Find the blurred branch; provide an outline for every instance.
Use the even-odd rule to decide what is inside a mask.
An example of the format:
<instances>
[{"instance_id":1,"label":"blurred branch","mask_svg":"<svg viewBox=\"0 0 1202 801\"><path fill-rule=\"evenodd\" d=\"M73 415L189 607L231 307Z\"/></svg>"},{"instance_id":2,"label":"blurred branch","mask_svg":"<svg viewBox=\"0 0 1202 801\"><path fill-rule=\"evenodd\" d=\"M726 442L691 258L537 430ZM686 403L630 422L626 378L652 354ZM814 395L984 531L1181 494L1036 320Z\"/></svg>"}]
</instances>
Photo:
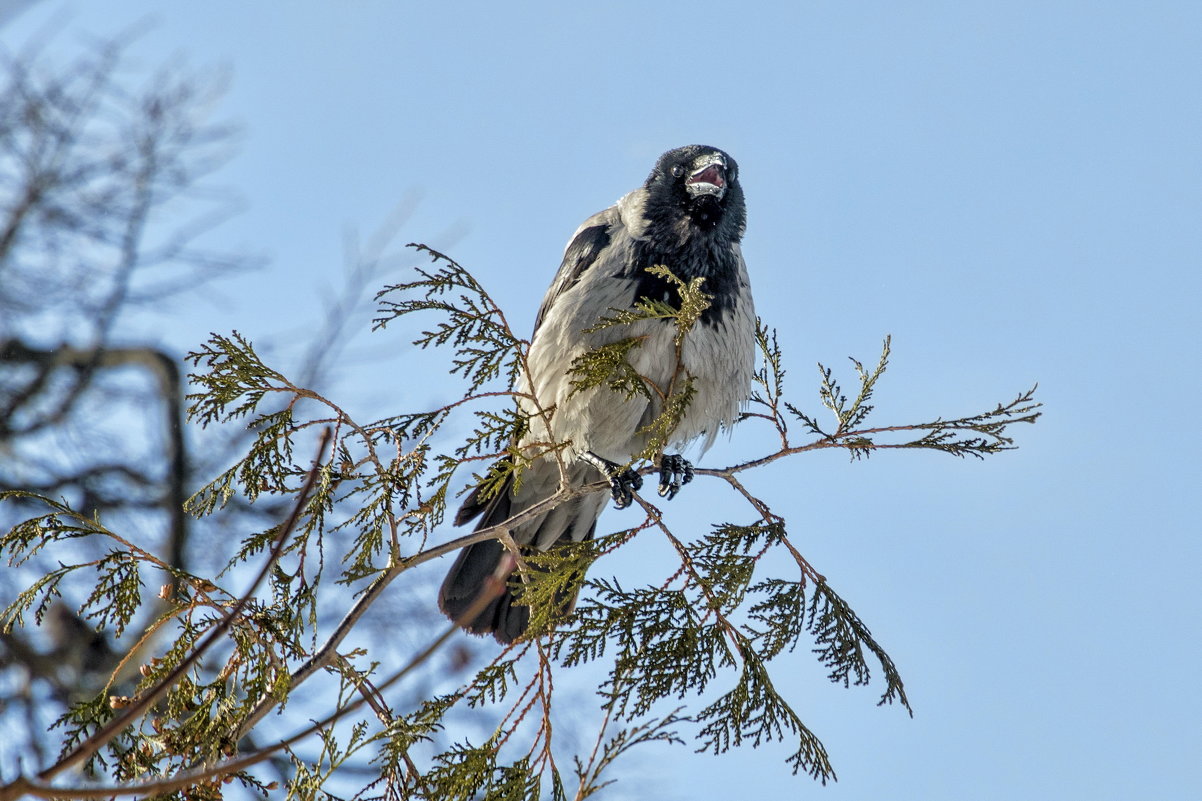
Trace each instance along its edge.
<instances>
[{"instance_id":1,"label":"blurred branch","mask_svg":"<svg viewBox=\"0 0 1202 801\"><path fill-rule=\"evenodd\" d=\"M70 409L63 404L56 412L16 431L10 427L15 414L33 395L32 388L44 386L52 374L64 369L87 374L96 370L131 366L143 368L155 379L158 388L153 397L162 404L166 447L165 451L167 471L166 489L161 501L162 508L168 512L170 521L166 558L168 563L183 569L188 525L183 506L187 493L186 486L188 470L183 417L183 399L179 366L171 356L154 348L81 349L65 346L50 350L33 348L17 340L0 341L0 364L29 363L37 368L39 375L21 392L15 393L12 401L0 414L0 441L31 433L45 426L57 424ZM140 483L150 483L145 474L127 465L101 465L91 464L72 475L59 477L49 489L59 489L68 484L83 484L91 475L121 473Z\"/></svg>"},{"instance_id":2,"label":"blurred branch","mask_svg":"<svg viewBox=\"0 0 1202 801\"><path fill-rule=\"evenodd\" d=\"M107 337L115 320L138 292L136 277L148 269L189 268L181 288L190 288L248 260L206 253L189 246L195 234L212 222L212 211L184 223L158 247L147 242L148 225L170 209L178 219L180 206L193 206L197 181L225 161L233 129L204 120L218 87L174 69L160 73L138 92L128 93L117 76L127 39L117 39L89 49L66 69L44 69L35 50L15 56L0 52L6 71L0 87L0 278L0 307L5 309L0 337L41 322L43 338L51 311L67 312L60 324L73 341L97 348Z\"/></svg>"},{"instance_id":3,"label":"blurred branch","mask_svg":"<svg viewBox=\"0 0 1202 801\"><path fill-rule=\"evenodd\" d=\"M125 712L72 753L38 775L36 781L21 777L0 788L0 801L14 801L24 795L45 798L79 799L166 793L239 772L260 763L316 734L367 705L376 706L375 698L423 664L459 630L459 625L472 619L505 590L505 579L515 566L513 560L502 560L483 594L476 600L460 619L454 622L404 666L374 688L374 693L363 693L360 698L283 740L244 756L200 769L178 774L170 778L110 787L55 787L44 783L62 770L77 762L85 749L96 750L148 708L183 671L178 669L160 683L153 699L139 698L136 706L127 707ZM255 591L256 583L228 614L220 630L216 630L192 653L195 658L225 630ZM282 545L295 522L305 499L300 498L294 516L282 528L278 545ZM260 575L261 580L279 555L277 549ZM308 479L309 490L317 474L315 467Z\"/></svg>"},{"instance_id":4,"label":"blurred branch","mask_svg":"<svg viewBox=\"0 0 1202 801\"><path fill-rule=\"evenodd\" d=\"M138 696L115 717L80 745L62 757L53 765L38 773L38 780L46 781L89 758L158 701L183 676L193 667L203 654L223 638L227 630L243 611L280 556L289 535L299 519L318 476L318 466L331 438L328 431L320 442L317 457L298 495L292 514L280 527L272 550L249 588L226 613L223 618L197 647L152 689ZM8 797L0 793L0 799Z\"/></svg>"}]
</instances>

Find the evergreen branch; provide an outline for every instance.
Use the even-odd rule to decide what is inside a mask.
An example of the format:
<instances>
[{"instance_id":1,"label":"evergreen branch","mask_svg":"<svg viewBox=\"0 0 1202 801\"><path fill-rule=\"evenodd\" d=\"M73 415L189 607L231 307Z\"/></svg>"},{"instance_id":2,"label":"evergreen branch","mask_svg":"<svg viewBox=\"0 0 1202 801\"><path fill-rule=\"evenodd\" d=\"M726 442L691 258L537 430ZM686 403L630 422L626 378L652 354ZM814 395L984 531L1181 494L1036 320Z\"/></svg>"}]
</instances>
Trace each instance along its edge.
<instances>
[{"instance_id":1,"label":"evergreen branch","mask_svg":"<svg viewBox=\"0 0 1202 801\"><path fill-rule=\"evenodd\" d=\"M833 371L819 363L820 381L820 398L822 403L836 415L837 426L834 437L842 436L848 429L859 425L873 409L867 402L872 396L875 385L886 369L890 352L891 337L886 336L882 350L882 354L875 369L870 374L857 359L851 359L860 381L860 389L854 401L849 406L847 398L838 382L833 376ZM791 408L789 409L815 433L821 433L812 419Z\"/></svg>"},{"instance_id":2,"label":"evergreen branch","mask_svg":"<svg viewBox=\"0 0 1202 801\"><path fill-rule=\"evenodd\" d=\"M300 666L290 674L289 689L294 690L311 677L333 662L337 655L337 649L356 624L392 581L409 567L404 561L395 561L379 574L363 592L319 648ZM240 742L280 701L272 694L265 694L260 696L255 706L240 725L233 737L234 742Z\"/></svg>"},{"instance_id":3,"label":"evergreen branch","mask_svg":"<svg viewBox=\"0 0 1202 801\"><path fill-rule=\"evenodd\" d=\"M172 567L153 554L102 525L98 514L90 517L73 509L63 501L57 501L44 495L23 490L0 490L0 502L11 499L33 500L50 507L51 512L25 520L0 537L0 552L7 550L11 552L9 566L21 565L51 542L62 540L101 536L113 540L136 559L168 572L173 571Z\"/></svg>"},{"instance_id":4,"label":"evergreen branch","mask_svg":"<svg viewBox=\"0 0 1202 801\"><path fill-rule=\"evenodd\" d=\"M394 320L417 312L432 311L441 313L442 319L432 329L423 331L412 343L422 348L451 344L456 348L450 372L468 378L471 394L489 381L503 375L510 386L523 368L525 342L513 334L502 312L479 282L453 259L426 246L411 243L410 247L427 252L439 267L432 271L417 269L420 279L386 287L377 293L378 315L373 322L373 330L379 330ZM389 295L415 293L421 296L391 300ZM455 296L453 301L443 299L452 292Z\"/></svg>"},{"instance_id":5,"label":"evergreen branch","mask_svg":"<svg viewBox=\"0 0 1202 801\"><path fill-rule=\"evenodd\" d=\"M574 801L581 801L615 782L617 780L600 781L601 774L621 756L637 745L655 742L684 745L684 740L671 728L689 719L678 716L683 708L678 707L661 718L653 718L629 728L620 729L602 746L606 726L602 727L587 764L575 757L575 771L580 785ZM606 721L610 720L608 711Z\"/></svg>"},{"instance_id":6,"label":"evergreen branch","mask_svg":"<svg viewBox=\"0 0 1202 801\"><path fill-rule=\"evenodd\" d=\"M763 527L768 535L765 548L778 544L783 545L795 559L801 573L800 581L768 579L746 589L748 593L768 596L749 607L748 614L752 621L766 626L763 630L751 629L751 640L758 645L757 652L767 661L786 650L793 651L803 630L814 636L820 661L831 670L828 678L847 687L853 674L857 685L867 685L872 677L863 653L866 647L876 657L885 674L886 687L878 705L898 701L913 715L901 678L892 660L849 606L791 543L785 533L783 519L772 513L765 503L751 495L732 474L723 477L753 505L764 521ZM737 527L728 525L717 529L698 549L712 557L732 552L737 546L747 553L751 543L741 539L747 534L755 535L760 527ZM815 585L813 593L807 600L806 587L811 582Z\"/></svg>"},{"instance_id":7,"label":"evergreen branch","mask_svg":"<svg viewBox=\"0 0 1202 801\"><path fill-rule=\"evenodd\" d=\"M672 434L683 419L696 394L695 382L693 376L687 376L680 388L672 386L663 403L661 411L651 422L637 430L636 435L647 438L645 448L634 458L653 460L659 456L670 442Z\"/></svg>"},{"instance_id":8,"label":"evergreen branch","mask_svg":"<svg viewBox=\"0 0 1202 801\"><path fill-rule=\"evenodd\" d=\"M634 336L599 345L574 358L568 371L574 393L604 385L628 401L640 394L653 404L662 404L662 408L652 421L639 429L635 434L646 438L647 444L631 461L654 460L662 453L696 393L693 377L685 371L682 359L683 341L711 303L713 297L702 291L703 277L696 277L686 282L661 264L646 268L647 272L674 285L680 298L679 309L663 301L641 298L629 309L611 309L611 314L583 332L590 333L621 325L628 325L642 321L672 319L675 326L675 370L667 387L660 387L640 374L629 361L630 352L642 344L644 336Z\"/></svg>"},{"instance_id":9,"label":"evergreen branch","mask_svg":"<svg viewBox=\"0 0 1202 801\"><path fill-rule=\"evenodd\" d=\"M417 312L431 310L443 313L447 318L433 330L425 332L413 343L423 348L450 343L457 349L452 371L464 374L470 381L465 397L475 395L484 383L503 374L510 394L529 403L533 411L526 415L528 420L538 417L548 440L554 440L550 410L536 398L512 390L521 375L526 386L535 386L527 358L529 342L516 336L501 309L478 281L465 269L451 258L425 245L410 243L410 247L428 253L439 268L433 271L418 270L418 280L387 287L376 295L381 312L374 322L374 329L382 328L395 319ZM433 479L442 489L436 491L437 497L443 498L452 472L445 469ZM558 467L562 483L566 482L567 466L558 447L550 451ZM421 293L419 298L396 300L385 299L390 293ZM457 292L457 303L444 301L442 296Z\"/></svg>"},{"instance_id":10,"label":"evergreen branch","mask_svg":"<svg viewBox=\"0 0 1202 801\"><path fill-rule=\"evenodd\" d=\"M891 336L886 336L878 363L875 369L870 373L866 371L861 362L852 358L861 385L858 395L849 408L845 411L840 420L839 432L860 425L871 412L873 407L867 403L871 398L876 384L887 368L888 360L890 354Z\"/></svg>"},{"instance_id":11,"label":"evergreen branch","mask_svg":"<svg viewBox=\"0 0 1202 801\"><path fill-rule=\"evenodd\" d=\"M652 394L647 381L629 362L629 354L633 349L642 346L642 337L630 337L601 345L583 353L573 359L567 373L574 394L602 385L630 400L639 395L651 400Z\"/></svg>"},{"instance_id":12,"label":"evergreen branch","mask_svg":"<svg viewBox=\"0 0 1202 801\"><path fill-rule=\"evenodd\" d=\"M848 430L836 435L828 435L803 445L782 448L773 453L720 469L696 468L695 475L709 475L724 478L806 452L825 449L840 448L851 452L853 459L868 455L877 450L906 448L935 450L957 456L971 455L979 458L1012 449L1014 440L1007 433L1009 426L1018 423L1034 423L1043 414L1037 410L1043 405L1033 399L1037 385L1008 402L984 413L946 420L941 418L928 423L874 427ZM898 443L882 443L873 438L878 435L914 431L927 431L919 439Z\"/></svg>"},{"instance_id":13,"label":"evergreen branch","mask_svg":"<svg viewBox=\"0 0 1202 801\"><path fill-rule=\"evenodd\" d=\"M805 616L807 629L814 634L818 647L816 651L823 665L831 669L830 680L848 686L852 676L856 685L868 685L871 675L864 657L863 648L870 650L881 666L885 676L886 688L877 705L882 705L899 701L912 718L913 711L907 698L901 678L891 658L872 636L867 627L850 607L826 582L817 582Z\"/></svg>"},{"instance_id":14,"label":"evergreen branch","mask_svg":"<svg viewBox=\"0 0 1202 801\"><path fill-rule=\"evenodd\" d=\"M614 708L619 716L628 720L642 716L659 700L669 697L683 698L687 693L703 691L722 665L730 664L733 657L724 644L723 625L706 620L706 607L695 605L683 590L648 588L626 590L615 580L595 579L588 582L596 598L583 598L564 632L552 642L553 655L566 667L601 658L611 644L617 649L603 693L606 709Z\"/></svg>"},{"instance_id":15,"label":"evergreen branch","mask_svg":"<svg viewBox=\"0 0 1202 801\"><path fill-rule=\"evenodd\" d=\"M133 555L123 551L111 551L93 565L100 576L93 590L83 604L80 611L96 607L85 615L85 619L96 619L100 628L112 625L114 637L120 637L141 604L141 588L143 584L139 570L140 563Z\"/></svg>"},{"instance_id":16,"label":"evergreen branch","mask_svg":"<svg viewBox=\"0 0 1202 801\"><path fill-rule=\"evenodd\" d=\"M784 536L783 522L769 522L764 524L738 525L727 523L713 526L712 530L695 542L682 545L691 570L699 584L704 587L709 603L724 614L729 614L741 606L754 572L756 563L765 552L779 542ZM755 555L750 552L762 539L763 543Z\"/></svg>"},{"instance_id":17,"label":"evergreen branch","mask_svg":"<svg viewBox=\"0 0 1202 801\"><path fill-rule=\"evenodd\" d=\"M783 401L785 372L782 354L775 329L769 330L761 319L757 317L756 324L756 344L761 356L761 364L753 375L753 387L750 403L754 406L762 406L767 412L760 414L750 413L746 416L761 416L771 421L776 428L780 437L782 447L788 448L788 423L782 412L782 407L797 414L788 403ZM811 432L816 433L811 424ZM803 422L808 422L803 415Z\"/></svg>"},{"instance_id":18,"label":"evergreen branch","mask_svg":"<svg viewBox=\"0 0 1202 801\"><path fill-rule=\"evenodd\" d=\"M700 289L706 278L699 276L693 278L686 282L678 277L665 265L654 265L647 268L647 272L675 285L680 299L680 305L675 314L675 319L677 330L675 341L678 349L695 324L712 304L713 296Z\"/></svg>"},{"instance_id":19,"label":"evergreen branch","mask_svg":"<svg viewBox=\"0 0 1202 801\"><path fill-rule=\"evenodd\" d=\"M678 310L666 301L652 299L643 297L636 300L632 306L624 309L614 308L609 309L609 313L601 317L598 322L587 328L583 329L582 333L587 334L596 333L613 327L630 325L639 322L649 320L674 320L678 315Z\"/></svg>"},{"instance_id":20,"label":"evergreen branch","mask_svg":"<svg viewBox=\"0 0 1202 801\"><path fill-rule=\"evenodd\" d=\"M24 614L33 609L35 622L40 625L54 600L62 596L57 588L63 579L76 570L94 563L72 565L62 565L36 580L0 613L0 633L11 634L14 626L25 626Z\"/></svg>"},{"instance_id":21,"label":"evergreen branch","mask_svg":"<svg viewBox=\"0 0 1202 801\"><path fill-rule=\"evenodd\" d=\"M1006 434L1006 428L1015 423L1034 423L1042 413L1037 411L1043 404L1034 401L1037 384L1006 404L999 404L995 409L980 414L949 420L938 419L930 423L915 425L912 429L929 431L923 437L907 443L875 447L894 447L931 449L961 457L969 455L979 458L1013 448L1014 439ZM960 432L971 432L979 436L965 436ZM892 430L907 430L901 427Z\"/></svg>"},{"instance_id":22,"label":"evergreen branch","mask_svg":"<svg viewBox=\"0 0 1202 801\"><path fill-rule=\"evenodd\" d=\"M283 375L267 366L258 355L249 341L235 330L230 337L213 334L200 350L189 353L186 358L194 367L205 366L208 371L189 375L190 380L205 391L190 393L185 397L193 403L188 410L189 418L197 420L203 426L219 422L229 422L252 413L268 392L293 390Z\"/></svg>"},{"instance_id":23,"label":"evergreen branch","mask_svg":"<svg viewBox=\"0 0 1202 801\"><path fill-rule=\"evenodd\" d=\"M51 786L43 783L53 775L44 770L35 781L21 776L0 788L0 801L14 801L26 794L41 798L105 798L117 796L162 794L197 785L212 779L234 775L261 762L317 733L328 730L330 726L367 705L367 700L361 697L355 701L339 707L336 711L285 739L246 755L223 761L209 767L187 771L168 778L108 787L85 787L71 788ZM438 637L400 669L376 687L377 692L381 693L423 664L449 639L458 632L460 623L474 619L504 588L503 580L495 575L484 592L459 620L453 623ZM500 568L513 569L512 563L504 564Z\"/></svg>"},{"instance_id":24,"label":"evergreen branch","mask_svg":"<svg viewBox=\"0 0 1202 801\"><path fill-rule=\"evenodd\" d=\"M763 741L782 740L786 730L797 737L798 749L788 760L795 773L804 768L810 776L824 783L835 776L822 743L802 722L787 702L774 688L761 657L752 646L752 641L726 615L714 584L703 574L685 546L659 521L659 526L681 555L683 568L704 591L708 604L730 646L721 651L723 665L735 665L735 652L741 665L741 678L734 688L699 714L697 722L709 721L697 735L704 741L699 751L723 752L749 738L756 747ZM769 544L784 537L783 526L771 523L764 527L726 527L701 546L701 553L747 553L760 536L764 536ZM735 567L740 596L751 576L746 560L735 559L728 562Z\"/></svg>"},{"instance_id":25,"label":"evergreen branch","mask_svg":"<svg viewBox=\"0 0 1202 801\"><path fill-rule=\"evenodd\" d=\"M303 505L317 478L316 465L312 470L288 520L281 526L275 548L248 590L230 609L191 654L153 688L137 698L86 740L51 766L38 773L38 780L45 781L91 757L161 698L224 634L245 609L259 586L282 552L283 545L300 516ZM318 459L328 443L328 432L320 444Z\"/></svg>"},{"instance_id":26,"label":"evergreen branch","mask_svg":"<svg viewBox=\"0 0 1202 801\"><path fill-rule=\"evenodd\" d=\"M399 574L422 561L411 560L397 561L373 581L343 618L319 649L291 674L289 688L294 690L330 663L336 656L338 647L370 606ZM480 597L462 616L462 621L471 621L498 595L504 590L504 582L513 568L513 563L503 559L497 570L507 568L503 575L489 583ZM260 698L255 707L242 723L234 737L235 742L242 740L279 702L274 696L265 695ZM436 643L426 650L423 662L456 629L453 625ZM381 691L402 676L398 675L378 687ZM421 661L410 663L405 672L415 668ZM486 537L479 537L475 541L493 538L496 534Z\"/></svg>"},{"instance_id":27,"label":"evergreen branch","mask_svg":"<svg viewBox=\"0 0 1202 801\"><path fill-rule=\"evenodd\" d=\"M525 553L523 559L529 570L521 576L521 583L515 587L518 601L530 609L528 637L533 638L546 631L565 616L565 606L580 593L588 569L608 548L627 538L627 532L620 532L603 537L579 542L560 542L545 551Z\"/></svg>"},{"instance_id":28,"label":"evergreen branch","mask_svg":"<svg viewBox=\"0 0 1202 801\"><path fill-rule=\"evenodd\" d=\"M636 300L632 307L625 309L610 309L610 314L602 317L596 324L585 329L582 333L591 334L616 326L630 325L645 320L673 320L677 329L675 340L677 346L681 345L688 333L712 303L713 296L700 289L706 278L698 276L686 282L664 265L653 265L646 268L646 272L675 286L680 300L679 308L665 301L643 297Z\"/></svg>"},{"instance_id":29,"label":"evergreen branch","mask_svg":"<svg viewBox=\"0 0 1202 801\"><path fill-rule=\"evenodd\" d=\"M785 368L776 333L757 321L756 341L763 361L754 376L753 415L772 422L781 440L777 452L720 470L695 471L723 478L760 516L750 525L723 523L684 542L640 496L647 518L638 528L540 553L517 546L511 531L570 499L607 489L605 480L573 488L563 479L557 492L507 520L429 549L425 537L442 521L455 474L466 462L504 457L476 480L484 496L519 482L530 459L555 458L565 479L564 444L553 440L550 412L533 395L511 389L520 376L530 379L526 341L514 337L500 310L468 271L438 252L420 245L438 265L380 293L376 329L410 313L431 311L440 316L413 344L452 347L451 370L470 384L464 397L433 411L401 414L361 428L336 405L265 366L242 335L212 338L191 360L207 367L191 410L203 424L247 419L256 436L246 457L200 490L191 501L193 511L212 512L240 490L252 502L263 492L297 493L286 524L248 536L230 566L267 550L266 563L250 590L222 609L199 583L181 588L180 633L165 656L144 667L141 692L107 723L103 696L77 705L59 722L68 728L63 758L33 780L21 778L0 790L0 801L18 792L69 792L40 783L108 745L119 761L110 772L117 782L168 771L171 759L196 754L191 770L101 793L162 793L227 777L254 784L241 770L286 751L296 766L295 794L317 794L333 770L374 741L387 791L451 798L537 798L549 773L551 798L567 800L552 746L553 657L565 667L611 655L612 668L601 689L605 719L587 762L575 758L579 800L603 788L602 771L636 743L680 740L670 728L687 717L641 720L662 700L704 692L721 672L734 682L697 717L699 750L720 753L743 743L796 740L790 765L822 781L835 778L824 748L773 686L765 664L809 635L832 683L868 685L875 657L887 684L879 702L910 706L897 669L863 622L788 540L783 519L739 482L737 473L810 450L842 447L854 460L884 448L923 448L979 457L1014 446L1006 427L1040 417L1033 389L982 414L905 426L868 427L874 391L888 364L890 338L874 370L852 359L860 389L846 394L833 371L820 365L820 399L838 421L832 434L784 399ZM336 649L399 574L442 554L486 540L500 541L507 553L472 608L406 666L378 686ZM658 265L648 271L677 290L680 307L643 297L629 310L615 310L588 331L669 319L676 325L676 369L664 388L647 381L630 365L638 335L601 346L573 361L573 390L605 387L629 399L641 394L656 415L635 433L649 444L633 461L660 457L695 396L694 379L682 368L682 344L711 301L698 278L686 283ZM379 694L425 661L460 627L498 597L515 570L521 581L512 589L531 612L526 641L505 650L457 692L429 699L408 715L395 716ZM39 618L69 572L93 566L98 578L83 608L120 633L140 602L139 554L130 547L48 573L3 613L0 623L23 623L24 612ZM593 562L651 525L660 528L680 556L680 567L660 585L628 590L613 580L597 579L573 618L562 620ZM288 739L202 769L201 760L220 759L306 680L324 668L342 677L334 712ZM443 731L445 714L464 698L468 707L509 704L497 731L481 745L454 743L423 776L413 763L409 749ZM14 527L0 542L18 564L51 542L109 533L63 508ZM371 578L334 629L318 647L317 600L330 532L338 532L343 584ZM293 441L303 429L328 422L301 419L295 407L311 399L334 410L315 466L304 471L292 462ZM796 581L755 576L763 556L774 547L786 548L801 570ZM212 682L195 666L221 636L233 646ZM445 422L472 414L471 432L445 448L434 438ZM156 738L129 729L129 722L159 702L167 714L151 722ZM498 412L467 405L500 394L516 398L516 408ZM370 736L367 720L334 725L369 705L385 729ZM315 759L301 760L291 746L316 734L320 747ZM795 419L817 440L793 447L787 431ZM414 556L402 556L399 534L421 535ZM270 393L284 393L285 408L259 412ZM518 668L533 647L537 666L529 680ZM530 443L526 432L542 421L545 442ZM481 387L507 377L509 391L483 391ZM256 600L263 579L269 578L270 600ZM279 561L290 552L298 563L290 574ZM335 455L321 462L328 441ZM611 732L611 720L631 724Z\"/></svg>"},{"instance_id":30,"label":"evergreen branch","mask_svg":"<svg viewBox=\"0 0 1202 801\"><path fill-rule=\"evenodd\" d=\"M95 588L77 611L86 618L99 620L101 625L111 624L119 637L140 606L141 565L147 564L179 577L179 572L152 554L103 526L98 516L88 517L72 509L65 503L32 492L12 490L0 492L0 501L11 499L36 501L49 507L50 512L22 521L0 537L0 552L8 551L10 567L23 564L52 542L96 536L106 537L121 546L98 559L78 564L64 564L42 576L18 595L0 614L0 630L8 634L15 625L24 625L24 614L32 609L35 621L40 624L51 602L60 595L58 587L68 575L85 568L92 568L99 574Z\"/></svg>"},{"instance_id":31,"label":"evergreen branch","mask_svg":"<svg viewBox=\"0 0 1202 801\"><path fill-rule=\"evenodd\" d=\"M503 659L499 657L491 663L478 671L469 689L464 695L467 700L468 706L474 708L495 703L507 695L510 685L518 683L518 676L516 670L517 658Z\"/></svg>"},{"instance_id":32,"label":"evergreen branch","mask_svg":"<svg viewBox=\"0 0 1202 801\"><path fill-rule=\"evenodd\" d=\"M837 778L824 746L775 690L764 664L750 647L741 648L743 664L739 681L734 688L702 711L696 720L706 723L698 736L704 740L698 752L724 753L732 746L738 746L748 739L754 748L767 741L784 740L787 732L797 737L798 749L788 760L795 774L804 768L808 775L824 784Z\"/></svg>"}]
</instances>

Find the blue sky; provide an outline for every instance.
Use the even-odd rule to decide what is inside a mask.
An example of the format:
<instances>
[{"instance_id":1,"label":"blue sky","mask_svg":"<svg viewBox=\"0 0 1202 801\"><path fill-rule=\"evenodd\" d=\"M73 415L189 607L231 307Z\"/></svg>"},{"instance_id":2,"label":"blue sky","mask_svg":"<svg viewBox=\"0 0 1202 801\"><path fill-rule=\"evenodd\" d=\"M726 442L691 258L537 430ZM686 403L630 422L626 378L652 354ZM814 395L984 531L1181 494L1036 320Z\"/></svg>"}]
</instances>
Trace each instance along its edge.
<instances>
[{"instance_id":1,"label":"blue sky","mask_svg":"<svg viewBox=\"0 0 1202 801\"><path fill-rule=\"evenodd\" d=\"M876 707L874 690L834 688L804 651L776 664L780 683L830 751L841 781L823 789L788 774L781 748L715 758L666 749L640 764L666 793L695 799L810 794L833 799L1196 798L1202 796L1202 690L1193 673L1201 657L1198 433L1182 417L1202 392L1198 351L1202 261L1202 5L1194 3L708 3L252 3L41 2L0 29L6 47L54 27L52 46L68 52L83 33L111 34L150 20L132 51L131 73L177 55L196 68L228 67L232 82L217 114L244 127L238 154L216 178L242 196L245 210L208 240L269 256L269 265L181 303L141 329L183 352L213 330L240 329L253 339L304 330L339 279L347 229L370 233L407 196L421 198L399 237L445 248L483 280L527 330L574 226L640 183L661 151L695 141L724 147L738 159L750 210L745 249L760 314L781 333L795 404L817 409L815 361L842 368L848 355L871 361L891 333L895 358L877 396L876 423L897 424L981 411L1038 382L1046 413L1037 426L1016 430L1021 448L978 464L926 453L888 453L854 465L832 452L775 464L748 482L788 518L795 542L870 625L900 667L916 713ZM422 405L442 390L401 378L411 353L396 334L358 339L361 357L339 371L340 388L368 418ZM692 487L669 510L682 529L743 512ZM658 552L652 543L597 569L635 572ZM753 447L740 440L715 447L702 463L718 466ZM611 510L601 526L623 525Z\"/></svg>"}]
</instances>

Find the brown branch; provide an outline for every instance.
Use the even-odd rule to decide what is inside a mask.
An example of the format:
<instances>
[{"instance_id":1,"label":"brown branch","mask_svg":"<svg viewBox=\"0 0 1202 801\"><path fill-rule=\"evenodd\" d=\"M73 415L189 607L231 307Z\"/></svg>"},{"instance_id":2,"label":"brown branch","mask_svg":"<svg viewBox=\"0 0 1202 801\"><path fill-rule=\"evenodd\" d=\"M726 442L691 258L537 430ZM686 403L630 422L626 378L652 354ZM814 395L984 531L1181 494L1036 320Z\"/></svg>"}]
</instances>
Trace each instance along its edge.
<instances>
[{"instance_id":1,"label":"brown branch","mask_svg":"<svg viewBox=\"0 0 1202 801\"><path fill-rule=\"evenodd\" d=\"M613 706L606 706L604 716L597 737L587 763L582 763L578 769L580 783L573 801L582 801L591 782L589 777L599 777L599 771L595 772L594 768L607 730L614 712Z\"/></svg>"},{"instance_id":2,"label":"brown branch","mask_svg":"<svg viewBox=\"0 0 1202 801\"><path fill-rule=\"evenodd\" d=\"M155 795L189 787L208 780L233 774L247 769L294 745L367 705L365 696L355 701L287 738L253 753L206 768L192 771L170 778L121 786L99 787L54 787L42 783L47 777L39 775L40 781L18 778L0 790L0 801L14 801L24 795L50 799L73 799L106 798L127 795ZM501 560L496 571L485 581L485 590L477 600L436 639L401 669L375 688L380 694L425 662L465 624L469 622L506 589L506 580L516 563L509 557Z\"/></svg>"},{"instance_id":3,"label":"brown branch","mask_svg":"<svg viewBox=\"0 0 1202 801\"><path fill-rule=\"evenodd\" d=\"M507 546L513 558L512 565L516 565L521 557L508 532L510 528L540 513L550 505L555 505L579 493L565 490L505 521L412 556L393 561L360 596L319 649L293 672L289 686L292 691L335 659L337 648L366 611L379 597L387 586L403 572L425 562L463 547L491 539L508 540ZM235 740L241 740L278 702L272 695L264 694L236 733ZM505 575L506 581L512 568ZM475 618L465 617L468 622Z\"/></svg>"},{"instance_id":4,"label":"brown branch","mask_svg":"<svg viewBox=\"0 0 1202 801\"><path fill-rule=\"evenodd\" d=\"M318 455L299 493L295 507L278 534L271 553L250 587L197 647L174 669L155 686L135 699L114 718L53 765L38 773L38 780L46 781L92 756L166 694L173 685L218 641L241 614L281 554L288 537L300 517L318 475L321 455L328 444L329 430L320 442Z\"/></svg>"}]
</instances>

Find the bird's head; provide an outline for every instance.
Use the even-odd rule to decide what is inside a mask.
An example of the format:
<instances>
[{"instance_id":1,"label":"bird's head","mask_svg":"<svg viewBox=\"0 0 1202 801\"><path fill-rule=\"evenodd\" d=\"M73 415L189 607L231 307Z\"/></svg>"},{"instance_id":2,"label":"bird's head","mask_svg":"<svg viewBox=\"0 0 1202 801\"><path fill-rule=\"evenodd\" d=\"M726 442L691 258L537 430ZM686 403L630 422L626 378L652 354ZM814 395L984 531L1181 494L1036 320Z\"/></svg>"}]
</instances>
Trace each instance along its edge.
<instances>
[{"instance_id":1,"label":"bird's head","mask_svg":"<svg viewBox=\"0 0 1202 801\"><path fill-rule=\"evenodd\" d=\"M644 185L648 195L648 215L652 218L676 218L681 222L687 221L705 233L724 233L737 240L742 235L746 216L743 193L738 180L738 166L734 159L720 149L702 145L689 145L663 153Z\"/></svg>"}]
</instances>

